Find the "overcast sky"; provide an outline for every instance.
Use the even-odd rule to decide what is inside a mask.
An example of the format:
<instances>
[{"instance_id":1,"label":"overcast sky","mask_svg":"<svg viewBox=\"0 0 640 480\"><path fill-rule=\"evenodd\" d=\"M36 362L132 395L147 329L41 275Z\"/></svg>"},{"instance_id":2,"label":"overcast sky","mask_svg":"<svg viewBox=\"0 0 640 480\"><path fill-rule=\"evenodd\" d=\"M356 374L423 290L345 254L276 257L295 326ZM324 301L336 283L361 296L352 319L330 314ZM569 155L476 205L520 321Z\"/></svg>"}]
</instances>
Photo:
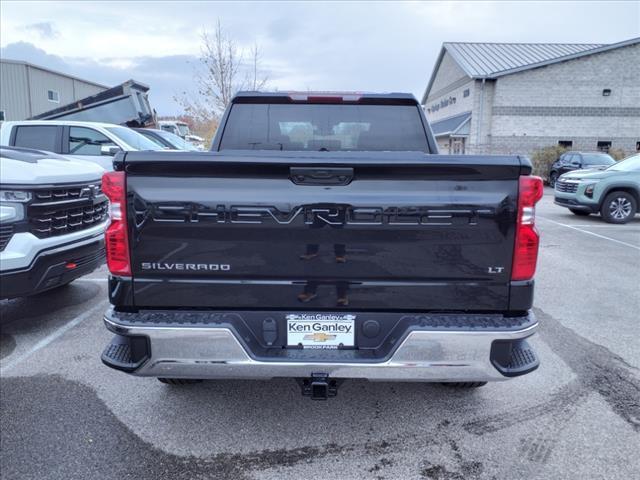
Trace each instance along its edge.
<instances>
[{"instance_id":1,"label":"overcast sky","mask_svg":"<svg viewBox=\"0 0 640 480\"><path fill-rule=\"evenodd\" d=\"M264 67L270 79L269 85L280 90L308 90L409 91L420 97L424 91L442 43L447 41L506 42L612 43L640 36L640 1L528 2L462 2L394 3L272 2L96 2L13 2L2 0L0 31L1 56L31 62L111 86L132 78L150 84L152 105L163 115L179 113L180 109L172 99L173 95L194 89L193 73L200 50L200 32L212 29L217 19L242 48L257 42L262 47Z\"/></svg>"}]
</instances>

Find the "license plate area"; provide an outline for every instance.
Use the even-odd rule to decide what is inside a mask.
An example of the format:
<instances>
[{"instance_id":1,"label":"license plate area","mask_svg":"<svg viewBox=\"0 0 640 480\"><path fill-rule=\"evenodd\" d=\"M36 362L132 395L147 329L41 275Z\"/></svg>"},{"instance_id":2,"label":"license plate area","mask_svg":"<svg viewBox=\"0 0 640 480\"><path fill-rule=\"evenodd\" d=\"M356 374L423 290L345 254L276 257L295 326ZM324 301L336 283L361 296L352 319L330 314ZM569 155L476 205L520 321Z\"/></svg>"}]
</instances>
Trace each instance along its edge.
<instances>
[{"instance_id":1,"label":"license plate area","mask_svg":"<svg viewBox=\"0 0 640 480\"><path fill-rule=\"evenodd\" d=\"M315 314L286 314L287 330L287 346L309 349L326 349L353 348L355 344L355 315L345 314Z\"/></svg>"}]
</instances>

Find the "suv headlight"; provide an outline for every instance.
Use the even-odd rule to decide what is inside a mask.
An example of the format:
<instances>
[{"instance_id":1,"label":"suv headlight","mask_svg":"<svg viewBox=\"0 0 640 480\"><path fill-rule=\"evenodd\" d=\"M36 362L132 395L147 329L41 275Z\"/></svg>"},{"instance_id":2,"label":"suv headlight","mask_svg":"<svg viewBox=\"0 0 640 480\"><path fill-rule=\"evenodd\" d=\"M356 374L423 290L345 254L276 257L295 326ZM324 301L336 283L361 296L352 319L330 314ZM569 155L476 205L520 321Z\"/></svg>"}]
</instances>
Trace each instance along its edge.
<instances>
[{"instance_id":1,"label":"suv headlight","mask_svg":"<svg viewBox=\"0 0 640 480\"><path fill-rule=\"evenodd\" d=\"M595 186L597 184L593 183L588 185L587 185L584 192L586 197L590 198L594 198L593 197Z\"/></svg>"},{"instance_id":2,"label":"suv headlight","mask_svg":"<svg viewBox=\"0 0 640 480\"><path fill-rule=\"evenodd\" d=\"M0 190L0 202L12 202L25 203L31 200L31 192L15 190Z\"/></svg>"},{"instance_id":3,"label":"suv headlight","mask_svg":"<svg viewBox=\"0 0 640 480\"><path fill-rule=\"evenodd\" d=\"M0 222L5 223L22 221L25 217L25 209L23 204L31 200L31 193L29 192L16 190L0 190Z\"/></svg>"}]
</instances>

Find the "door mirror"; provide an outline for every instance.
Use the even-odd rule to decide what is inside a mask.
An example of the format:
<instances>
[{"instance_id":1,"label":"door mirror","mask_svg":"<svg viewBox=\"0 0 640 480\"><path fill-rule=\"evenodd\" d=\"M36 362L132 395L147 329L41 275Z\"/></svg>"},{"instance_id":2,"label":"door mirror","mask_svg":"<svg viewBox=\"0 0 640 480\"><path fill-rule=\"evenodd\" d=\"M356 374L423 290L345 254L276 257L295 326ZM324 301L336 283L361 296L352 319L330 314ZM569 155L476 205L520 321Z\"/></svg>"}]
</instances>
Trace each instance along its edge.
<instances>
[{"instance_id":1,"label":"door mirror","mask_svg":"<svg viewBox=\"0 0 640 480\"><path fill-rule=\"evenodd\" d=\"M121 148L117 146L101 146L100 150L102 156L114 156L119 152L121 151Z\"/></svg>"}]
</instances>

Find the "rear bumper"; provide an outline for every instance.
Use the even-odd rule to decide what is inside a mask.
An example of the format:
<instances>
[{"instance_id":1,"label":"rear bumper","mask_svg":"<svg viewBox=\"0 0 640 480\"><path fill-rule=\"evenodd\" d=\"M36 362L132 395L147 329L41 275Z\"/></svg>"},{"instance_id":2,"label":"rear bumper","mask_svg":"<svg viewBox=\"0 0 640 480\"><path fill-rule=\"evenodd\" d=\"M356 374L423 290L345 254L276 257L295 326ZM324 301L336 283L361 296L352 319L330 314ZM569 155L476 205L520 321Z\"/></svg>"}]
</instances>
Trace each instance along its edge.
<instances>
[{"instance_id":1,"label":"rear bumper","mask_svg":"<svg viewBox=\"0 0 640 480\"><path fill-rule=\"evenodd\" d=\"M141 376L210 379L267 379L279 377L305 378L320 373L336 378L358 378L376 381L410 381L433 382L493 381L524 374L536 369L539 363L525 339L536 332L538 324L531 313L514 322L506 321L495 328L487 326L486 315L450 315L457 320L447 327L441 326L443 315L432 316L439 321L430 322L430 315L420 315L420 322L410 327L384 358L366 358L352 350L300 350L276 349L280 353L269 358L256 356L236 329L223 321L214 325L201 322L196 312L161 312L163 324L155 322L148 315L139 322L131 323L132 313L123 318L111 308L104 317L106 327L116 335L114 342L105 349L102 359L108 366ZM167 315L176 316L176 322L166 322ZM229 315L243 315L238 312Z\"/></svg>"}]
</instances>

